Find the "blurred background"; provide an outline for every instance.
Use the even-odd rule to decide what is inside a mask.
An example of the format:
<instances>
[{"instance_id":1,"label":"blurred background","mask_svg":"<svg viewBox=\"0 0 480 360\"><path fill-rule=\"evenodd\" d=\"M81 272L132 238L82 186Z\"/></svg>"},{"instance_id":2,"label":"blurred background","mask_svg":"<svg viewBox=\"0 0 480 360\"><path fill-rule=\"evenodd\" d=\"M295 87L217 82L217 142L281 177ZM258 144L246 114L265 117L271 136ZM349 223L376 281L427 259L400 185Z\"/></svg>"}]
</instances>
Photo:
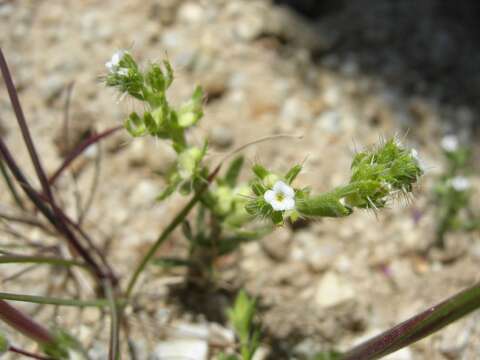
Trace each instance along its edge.
<instances>
[{"instance_id":1,"label":"blurred background","mask_svg":"<svg viewBox=\"0 0 480 360\"><path fill-rule=\"evenodd\" d=\"M359 212L346 219L328 219L279 229L261 241L244 245L241 253L218 264L219 280L227 288L244 288L258 298L265 339L258 359L304 359L329 348L344 349L416 313L478 280L480 241L478 228L454 226L443 234L441 247L438 242L440 210L447 206L439 188L455 175L468 176L470 200L454 215L475 222L480 211L479 145L480 77L480 4L474 1L408 0L151 0L81 0L0 1L0 44L10 65L27 118L46 169L52 173L67 152L64 129L67 91L73 88L69 102L70 147L94 132L120 124L136 104L105 88L98 78L106 71L104 64L117 49L127 49L143 64L169 57L177 77L171 93L173 103L188 97L195 84L202 84L208 96L205 118L191 136L200 143L208 136L212 163L239 146L273 134L303 135L302 140L280 139L249 147L244 151L249 164L258 161L273 170L283 171L307 159L298 183L321 192L348 181L350 161L355 150L375 143L381 138L395 135L420 153L426 172L413 200L401 199L381 213ZM96 175L100 179L96 195L84 224L107 250L120 274L128 273L185 199L179 198L159 204L154 200L164 185L160 176L175 160L168 145L145 139L131 140L125 132L109 139L103 144L100 168L88 153L74 165L75 179L66 175L59 183L59 192L70 211L75 212L75 193L88 192ZM180 337L184 348L215 350L216 342L232 336L219 309L232 301L228 291L211 294L184 294L182 299L174 298L172 289L182 281L181 274L151 271L141 290L147 294L140 310L130 321L141 359L159 359L166 346L175 347ZM392 360L429 359L477 359L480 353L478 315L474 315L388 358ZM106 359L108 335L98 331L102 314L87 309L80 318L75 310L32 306L22 307L46 322L55 321L68 328L90 347L92 359ZM59 282L41 268L10 280L21 268L1 268L2 290L43 295ZM26 167L30 167L3 85L0 89L0 132ZM442 146L442 138L453 134L470 158L453 173L450 166L455 159ZM179 232L161 249L166 255L185 251L185 240ZM53 242L31 229L17 229L29 240ZM0 191L0 208L12 207L9 195ZM0 241L19 240L3 230ZM206 353L198 350L195 359L207 359Z\"/></svg>"}]
</instances>

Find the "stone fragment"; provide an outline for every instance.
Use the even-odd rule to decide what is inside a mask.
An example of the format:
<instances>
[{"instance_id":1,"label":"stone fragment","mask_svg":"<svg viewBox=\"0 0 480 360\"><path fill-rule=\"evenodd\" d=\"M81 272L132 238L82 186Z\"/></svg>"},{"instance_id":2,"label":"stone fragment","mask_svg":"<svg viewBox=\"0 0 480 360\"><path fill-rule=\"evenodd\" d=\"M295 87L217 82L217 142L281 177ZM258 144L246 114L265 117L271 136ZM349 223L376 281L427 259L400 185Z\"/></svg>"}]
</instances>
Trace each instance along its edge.
<instances>
[{"instance_id":1,"label":"stone fragment","mask_svg":"<svg viewBox=\"0 0 480 360\"><path fill-rule=\"evenodd\" d=\"M321 279L318 285L315 296L315 300L316 304L322 307L326 308L335 306L346 302L353 299L355 294L353 286L345 279L333 272L327 272Z\"/></svg>"},{"instance_id":2,"label":"stone fragment","mask_svg":"<svg viewBox=\"0 0 480 360\"><path fill-rule=\"evenodd\" d=\"M206 340L192 339L173 339L158 343L151 357L151 360L178 359L201 360L207 360L208 356L208 344Z\"/></svg>"}]
</instances>

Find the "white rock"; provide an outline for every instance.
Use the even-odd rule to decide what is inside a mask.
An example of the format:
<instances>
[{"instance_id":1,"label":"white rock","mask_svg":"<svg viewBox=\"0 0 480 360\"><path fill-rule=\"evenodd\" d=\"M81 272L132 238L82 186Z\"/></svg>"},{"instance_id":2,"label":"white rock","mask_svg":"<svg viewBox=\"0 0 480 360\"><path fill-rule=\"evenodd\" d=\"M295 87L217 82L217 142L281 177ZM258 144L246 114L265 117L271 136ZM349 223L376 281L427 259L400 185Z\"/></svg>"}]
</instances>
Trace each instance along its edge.
<instances>
[{"instance_id":1,"label":"white rock","mask_svg":"<svg viewBox=\"0 0 480 360\"><path fill-rule=\"evenodd\" d=\"M224 126L214 126L209 133L209 140L211 141L212 145L216 146L220 148L227 148L229 147L233 144L234 138L231 128Z\"/></svg>"},{"instance_id":2,"label":"white rock","mask_svg":"<svg viewBox=\"0 0 480 360\"><path fill-rule=\"evenodd\" d=\"M143 180L139 182L139 183L131 194L131 205L142 206L149 205L154 202L156 198L160 193L161 189L153 181L147 180Z\"/></svg>"},{"instance_id":3,"label":"white rock","mask_svg":"<svg viewBox=\"0 0 480 360\"><path fill-rule=\"evenodd\" d=\"M41 88L41 95L46 103L49 103L53 101L58 98L64 88L65 84L65 80L61 74L55 74L50 76L42 83Z\"/></svg>"},{"instance_id":4,"label":"white rock","mask_svg":"<svg viewBox=\"0 0 480 360\"><path fill-rule=\"evenodd\" d=\"M243 40L250 41L255 39L260 35L264 28L264 23L262 18L253 14L249 14L243 17L235 26L235 32L238 37Z\"/></svg>"},{"instance_id":5,"label":"white rock","mask_svg":"<svg viewBox=\"0 0 480 360\"><path fill-rule=\"evenodd\" d=\"M108 357L108 347L98 342L95 342L88 352L89 357L93 360L100 360L107 359Z\"/></svg>"},{"instance_id":6,"label":"white rock","mask_svg":"<svg viewBox=\"0 0 480 360\"><path fill-rule=\"evenodd\" d=\"M292 235L292 231L287 227L282 227L278 229L262 238L260 242L263 250L272 258L278 261L284 260L290 255L290 246ZM303 256L299 259L302 260Z\"/></svg>"},{"instance_id":7,"label":"white rock","mask_svg":"<svg viewBox=\"0 0 480 360\"><path fill-rule=\"evenodd\" d=\"M341 91L339 87L337 86L329 86L325 91L323 95L324 100L328 106L334 107L338 105L341 99Z\"/></svg>"},{"instance_id":8,"label":"white rock","mask_svg":"<svg viewBox=\"0 0 480 360\"><path fill-rule=\"evenodd\" d=\"M323 240L309 231L300 231L295 234L294 241L295 247L300 248L302 254L301 258L303 258L314 271L322 271L328 268L335 260L340 251L340 245L336 241ZM298 252L294 255L298 256Z\"/></svg>"},{"instance_id":9,"label":"white rock","mask_svg":"<svg viewBox=\"0 0 480 360\"><path fill-rule=\"evenodd\" d=\"M95 159L97 156L99 151L99 147L98 144L94 144L90 146L89 146L83 153L84 156L89 159Z\"/></svg>"},{"instance_id":10,"label":"white rock","mask_svg":"<svg viewBox=\"0 0 480 360\"><path fill-rule=\"evenodd\" d=\"M209 343L230 345L235 343L235 333L230 329L224 327L216 323L211 323L209 326Z\"/></svg>"},{"instance_id":11,"label":"white rock","mask_svg":"<svg viewBox=\"0 0 480 360\"><path fill-rule=\"evenodd\" d=\"M209 329L207 325L203 324L180 323L176 323L171 326L171 331L169 332L169 336L175 338L186 338L190 339L192 338L196 338L204 340L209 337Z\"/></svg>"},{"instance_id":12,"label":"white rock","mask_svg":"<svg viewBox=\"0 0 480 360\"><path fill-rule=\"evenodd\" d=\"M205 14L204 10L201 5L194 2L185 2L181 7L178 12L178 18L181 22L188 23L198 23L205 19Z\"/></svg>"},{"instance_id":13,"label":"white rock","mask_svg":"<svg viewBox=\"0 0 480 360\"><path fill-rule=\"evenodd\" d=\"M453 324L440 333L438 335L442 338L438 344L438 348L442 354L443 354L449 359L458 359L462 358L462 353L464 352L470 341L473 330L475 325L477 321L473 318L468 321L464 321L459 323Z\"/></svg>"},{"instance_id":14,"label":"white rock","mask_svg":"<svg viewBox=\"0 0 480 360\"><path fill-rule=\"evenodd\" d=\"M322 113L318 116L316 120L317 126L316 126L319 132L337 133L342 130L343 120L342 115L337 111L331 110Z\"/></svg>"},{"instance_id":15,"label":"white rock","mask_svg":"<svg viewBox=\"0 0 480 360\"><path fill-rule=\"evenodd\" d=\"M409 360L413 359L413 356L411 350L407 347L405 348L403 348L383 358L385 360Z\"/></svg>"},{"instance_id":16,"label":"white rock","mask_svg":"<svg viewBox=\"0 0 480 360\"><path fill-rule=\"evenodd\" d=\"M256 351L253 356L252 360L265 360L268 356L270 351L269 350L269 349L263 346L260 346Z\"/></svg>"},{"instance_id":17,"label":"white rock","mask_svg":"<svg viewBox=\"0 0 480 360\"><path fill-rule=\"evenodd\" d=\"M322 278L318 284L315 296L315 303L321 307L331 307L345 302L353 299L355 294L353 287L347 280L339 276L333 272L327 272Z\"/></svg>"},{"instance_id":18,"label":"white rock","mask_svg":"<svg viewBox=\"0 0 480 360\"><path fill-rule=\"evenodd\" d=\"M307 121L311 119L313 114L309 111L309 107L307 103L303 98L297 97L291 97L286 100L281 110L280 116L283 121Z\"/></svg>"},{"instance_id":19,"label":"white rock","mask_svg":"<svg viewBox=\"0 0 480 360\"><path fill-rule=\"evenodd\" d=\"M207 360L208 356L208 346L207 341L195 339L175 339L161 342L156 346L151 358L153 360L178 359L201 360Z\"/></svg>"}]
</instances>

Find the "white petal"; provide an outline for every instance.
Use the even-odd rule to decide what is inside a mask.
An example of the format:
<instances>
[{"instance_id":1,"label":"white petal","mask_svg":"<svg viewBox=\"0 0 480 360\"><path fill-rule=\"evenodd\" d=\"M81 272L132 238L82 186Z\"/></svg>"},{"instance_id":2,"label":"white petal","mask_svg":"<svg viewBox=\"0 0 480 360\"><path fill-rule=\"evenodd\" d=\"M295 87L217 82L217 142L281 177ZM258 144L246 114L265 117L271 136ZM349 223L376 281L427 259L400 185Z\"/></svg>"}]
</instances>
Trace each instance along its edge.
<instances>
[{"instance_id":1,"label":"white petal","mask_svg":"<svg viewBox=\"0 0 480 360\"><path fill-rule=\"evenodd\" d=\"M276 199L276 194L275 192L271 190L267 190L264 194L264 199L270 204L272 204Z\"/></svg>"},{"instance_id":2,"label":"white petal","mask_svg":"<svg viewBox=\"0 0 480 360\"><path fill-rule=\"evenodd\" d=\"M126 52L125 50L119 50L113 54L110 60L105 65L111 72L115 71L115 70L119 65L119 64Z\"/></svg>"},{"instance_id":3,"label":"white petal","mask_svg":"<svg viewBox=\"0 0 480 360\"><path fill-rule=\"evenodd\" d=\"M128 76L129 74L129 72L127 68L121 68L117 70L117 74L121 76Z\"/></svg>"},{"instance_id":4,"label":"white petal","mask_svg":"<svg viewBox=\"0 0 480 360\"><path fill-rule=\"evenodd\" d=\"M452 179L451 180L451 185L456 191L460 192L468 190L470 187L470 180L462 176L457 176Z\"/></svg>"},{"instance_id":5,"label":"white petal","mask_svg":"<svg viewBox=\"0 0 480 360\"><path fill-rule=\"evenodd\" d=\"M120 62L125 54L125 50L120 50L113 54L111 61L112 62L114 66L118 66Z\"/></svg>"},{"instance_id":6,"label":"white petal","mask_svg":"<svg viewBox=\"0 0 480 360\"><path fill-rule=\"evenodd\" d=\"M292 198L285 198L283 201L283 205L284 209L282 210L291 210L295 208L295 200Z\"/></svg>"},{"instance_id":7,"label":"white petal","mask_svg":"<svg viewBox=\"0 0 480 360\"><path fill-rule=\"evenodd\" d=\"M419 161L419 157L418 152L416 149L411 149L411 155L415 160Z\"/></svg>"},{"instance_id":8,"label":"white petal","mask_svg":"<svg viewBox=\"0 0 480 360\"><path fill-rule=\"evenodd\" d=\"M284 209L284 201L279 201L275 199L270 203L270 204L275 211L283 211Z\"/></svg>"},{"instance_id":9,"label":"white petal","mask_svg":"<svg viewBox=\"0 0 480 360\"><path fill-rule=\"evenodd\" d=\"M454 135L446 135L441 141L441 145L444 150L448 152L453 152L457 150L459 145L459 143L458 138Z\"/></svg>"},{"instance_id":10,"label":"white petal","mask_svg":"<svg viewBox=\"0 0 480 360\"><path fill-rule=\"evenodd\" d=\"M282 181L277 181L274 186L273 189L274 191L278 193L279 192L283 194L287 197L292 198L294 197L294 190L288 185Z\"/></svg>"}]
</instances>

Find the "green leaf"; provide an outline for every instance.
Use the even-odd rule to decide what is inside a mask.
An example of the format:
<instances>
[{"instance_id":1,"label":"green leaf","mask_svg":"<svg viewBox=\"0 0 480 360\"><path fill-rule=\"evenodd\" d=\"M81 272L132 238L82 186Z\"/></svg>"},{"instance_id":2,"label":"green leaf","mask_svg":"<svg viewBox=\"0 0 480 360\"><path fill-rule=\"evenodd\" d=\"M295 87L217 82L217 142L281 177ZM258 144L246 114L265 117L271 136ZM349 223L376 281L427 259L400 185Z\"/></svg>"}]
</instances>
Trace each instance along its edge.
<instances>
[{"instance_id":1,"label":"green leaf","mask_svg":"<svg viewBox=\"0 0 480 360\"><path fill-rule=\"evenodd\" d=\"M342 354L338 352L334 351L325 351L327 352L323 352L315 354L310 360L341 360L341 358Z\"/></svg>"},{"instance_id":2,"label":"green leaf","mask_svg":"<svg viewBox=\"0 0 480 360\"><path fill-rule=\"evenodd\" d=\"M251 184L251 188L254 194L258 196L262 196L266 191L267 190L264 185L261 182L255 181Z\"/></svg>"},{"instance_id":3,"label":"green leaf","mask_svg":"<svg viewBox=\"0 0 480 360\"><path fill-rule=\"evenodd\" d=\"M135 137L139 137L145 135L147 131L147 129L144 122L139 116L136 112L132 112L126 120L124 125L126 129L130 134L131 136Z\"/></svg>"},{"instance_id":4,"label":"green leaf","mask_svg":"<svg viewBox=\"0 0 480 360\"><path fill-rule=\"evenodd\" d=\"M73 352L80 354L86 359L88 359L88 355L80 342L75 337L71 335L63 329L56 329L55 332L55 343L51 344L45 344L41 345L43 351L48 355L55 359L62 360L66 360L70 359L70 353Z\"/></svg>"},{"instance_id":5,"label":"green leaf","mask_svg":"<svg viewBox=\"0 0 480 360\"><path fill-rule=\"evenodd\" d=\"M202 118L203 114L203 92L202 88L197 86L190 100L183 104L180 108L177 113L178 119L178 123L180 127L185 128L190 127L194 125Z\"/></svg>"},{"instance_id":6,"label":"green leaf","mask_svg":"<svg viewBox=\"0 0 480 360\"><path fill-rule=\"evenodd\" d=\"M155 120L150 112L145 112L144 115L144 123L147 130L150 135L152 135L156 134L158 130L158 126Z\"/></svg>"},{"instance_id":7,"label":"green leaf","mask_svg":"<svg viewBox=\"0 0 480 360\"><path fill-rule=\"evenodd\" d=\"M184 235L190 242L193 242L194 238L193 236L192 229L188 220L185 220L182 224L181 228Z\"/></svg>"},{"instance_id":8,"label":"green leaf","mask_svg":"<svg viewBox=\"0 0 480 360\"><path fill-rule=\"evenodd\" d=\"M252 168L252 170L257 177L261 180L262 180L270 174L270 173L266 168L259 164L255 164Z\"/></svg>"},{"instance_id":9,"label":"green leaf","mask_svg":"<svg viewBox=\"0 0 480 360\"><path fill-rule=\"evenodd\" d=\"M8 350L10 346L9 342L6 336L2 333L0 333L0 356L6 353Z\"/></svg>"},{"instance_id":10,"label":"green leaf","mask_svg":"<svg viewBox=\"0 0 480 360\"><path fill-rule=\"evenodd\" d=\"M243 165L244 163L244 157L242 156L238 156L231 162L224 178L227 185L231 187L235 186Z\"/></svg>"},{"instance_id":11,"label":"green leaf","mask_svg":"<svg viewBox=\"0 0 480 360\"><path fill-rule=\"evenodd\" d=\"M162 93L165 92L166 88L166 80L162 70L161 69L159 65L154 63L150 65L150 68L147 73L145 77L145 80L147 84L151 87L154 92L158 92Z\"/></svg>"},{"instance_id":12,"label":"green leaf","mask_svg":"<svg viewBox=\"0 0 480 360\"><path fill-rule=\"evenodd\" d=\"M174 172L169 176L168 183L165 189L157 196L156 200L158 201L162 201L164 200L174 193L177 189L181 181L181 179L178 173Z\"/></svg>"},{"instance_id":13,"label":"green leaf","mask_svg":"<svg viewBox=\"0 0 480 360\"><path fill-rule=\"evenodd\" d=\"M152 265L153 265L165 268L182 267L187 266L187 267L192 265L191 261L187 259L178 258L170 257L163 257L159 258L156 258L151 261Z\"/></svg>"},{"instance_id":14,"label":"green leaf","mask_svg":"<svg viewBox=\"0 0 480 360\"><path fill-rule=\"evenodd\" d=\"M222 353L218 355L218 360L240 360L238 356L236 355L227 355Z\"/></svg>"},{"instance_id":15,"label":"green leaf","mask_svg":"<svg viewBox=\"0 0 480 360\"><path fill-rule=\"evenodd\" d=\"M259 345L260 334L259 330L254 322L254 318L256 309L256 302L245 293L242 289L237 296L233 308L229 309L228 314L231 323L240 341L240 351L242 356L242 360L251 360Z\"/></svg>"},{"instance_id":16,"label":"green leaf","mask_svg":"<svg viewBox=\"0 0 480 360\"><path fill-rule=\"evenodd\" d=\"M255 301L248 296L245 291L241 290L238 294L235 301L233 308L228 311L228 315L231 323L238 335L242 342L247 342L250 336L250 329L253 324L253 318L255 314Z\"/></svg>"},{"instance_id":17,"label":"green leaf","mask_svg":"<svg viewBox=\"0 0 480 360\"><path fill-rule=\"evenodd\" d=\"M275 225L279 225L283 224L284 219L283 218L283 212L281 211L273 211L271 215L271 218L273 222Z\"/></svg>"},{"instance_id":18,"label":"green leaf","mask_svg":"<svg viewBox=\"0 0 480 360\"><path fill-rule=\"evenodd\" d=\"M290 185L295 179L298 175L302 169L302 166L300 165L295 165L289 170L285 176L286 183Z\"/></svg>"},{"instance_id":19,"label":"green leaf","mask_svg":"<svg viewBox=\"0 0 480 360\"><path fill-rule=\"evenodd\" d=\"M169 61L168 60L164 60L163 63L165 67L166 71L165 78L165 87L168 88L172 83L174 79L174 72L172 67Z\"/></svg>"}]
</instances>

